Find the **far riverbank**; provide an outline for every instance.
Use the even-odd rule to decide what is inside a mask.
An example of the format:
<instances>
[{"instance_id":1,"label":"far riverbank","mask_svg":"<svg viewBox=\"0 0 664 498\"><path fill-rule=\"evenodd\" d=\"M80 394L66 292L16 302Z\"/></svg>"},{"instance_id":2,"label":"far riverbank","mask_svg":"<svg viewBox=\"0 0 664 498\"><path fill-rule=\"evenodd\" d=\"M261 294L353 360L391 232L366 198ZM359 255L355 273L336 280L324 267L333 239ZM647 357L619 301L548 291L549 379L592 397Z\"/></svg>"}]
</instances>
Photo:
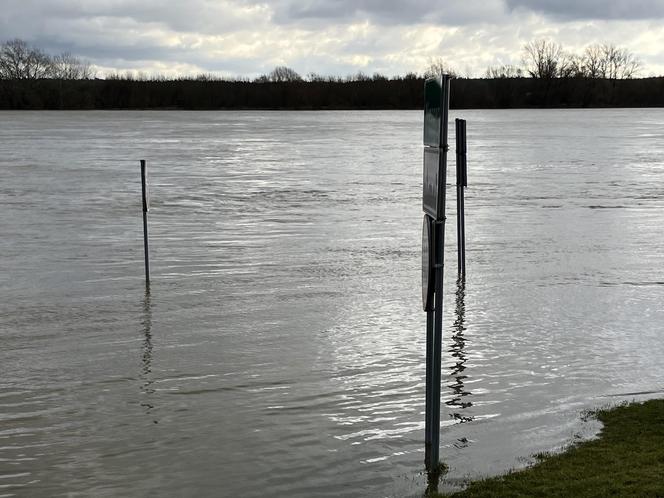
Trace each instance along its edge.
<instances>
[{"instance_id":1,"label":"far riverbank","mask_svg":"<svg viewBox=\"0 0 664 498\"><path fill-rule=\"evenodd\" d=\"M390 79L341 80L271 82L179 79L175 80L94 79L82 80L0 80L0 109L11 110L27 109L42 110L168 109L197 110L243 109L316 110L422 109L424 79L415 76ZM475 79L458 78L452 81L451 109L567 108L642 107L664 107L664 77L651 78L614 80L594 78L556 78L552 79L518 78Z\"/></svg>"}]
</instances>

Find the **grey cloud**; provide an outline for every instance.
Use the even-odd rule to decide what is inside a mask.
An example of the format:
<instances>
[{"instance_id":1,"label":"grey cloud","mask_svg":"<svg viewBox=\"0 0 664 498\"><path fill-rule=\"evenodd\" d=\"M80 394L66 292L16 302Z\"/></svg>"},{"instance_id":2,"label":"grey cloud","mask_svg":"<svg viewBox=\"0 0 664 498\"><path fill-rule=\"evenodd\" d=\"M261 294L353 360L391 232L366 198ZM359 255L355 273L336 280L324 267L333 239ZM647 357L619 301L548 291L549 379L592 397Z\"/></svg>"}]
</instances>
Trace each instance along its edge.
<instances>
[{"instance_id":1,"label":"grey cloud","mask_svg":"<svg viewBox=\"0 0 664 498\"><path fill-rule=\"evenodd\" d=\"M269 4L275 12L274 20L279 23L295 23L299 21L326 21L330 22L356 20L369 20L377 24L398 24L403 25L427 22L451 25L468 24L478 22L490 22L502 17L504 10L503 0L466 0L462 2L444 2L429 0L410 0L406 1L390 0L272 0Z\"/></svg>"},{"instance_id":2,"label":"grey cloud","mask_svg":"<svg viewBox=\"0 0 664 498\"><path fill-rule=\"evenodd\" d=\"M561 43L584 44L584 37L596 37L597 33L571 25L565 32L566 19L635 19L664 17L664 0L605 0L557 0L471 0L436 2L428 0L192 0L0 0L0 41L15 37L22 38L51 53L66 51L106 67L136 68L147 67L199 67L204 71L245 74L269 71L274 65L284 63L303 73L314 71L326 74L351 74L360 68L369 74L377 70L396 75L412 69L420 70L428 54L442 54L459 70L466 62L478 70L498 57L505 60L518 59L522 39L534 38L543 25L555 26ZM612 23L617 29L609 34L617 40L630 38L647 23L636 21L632 23ZM645 49L644 63L664 68L656 41ZM420 24L452 26L454 30L431 30L420 36ZM347 29L350 24L369 20L370 28ZM529 17L530 11L543 13L550 21ZM223 41L208 35L228 35Z\"/></svg>"},{"instance_id":3,"label":"grey cloud","mask_svg":"<svg viewBox=\"0 0 664 498\"><path fill-rule=\"evenodd\" d=\"M560 19L569 20L581 19L614 20L627 19L631 20L642 19L656 19L664 17L664 0L557 0L553 1L547 0L505 0L509 10L524 9L537 12Z\"/></svg>"},{"instance_id":4,"label":"grey cloud","mask_svg":"<svg viewBox=\"0 0 664 498\"><path fill-rule=\"evenodd\" d=\"M211 34L216 35L228 33L252 25L245 20L237 17L237 8L227 8L234 0L224 3L201 0L172 0L168 3L156 0L144 0L140 2L124 0L103 0L82 2L75 0L3 0L3 7L0 11L0 41L16 37L21 38L51 53L69 52L98 64L104 64L108 61L121 61L128 64L139 63L143 61L159 61L167 64L183 62L215 70L220 66L219 60L208 59L205 51L187 46L183 42L167 43L166 37L183 33L190 34L189 41L193 43L202 35Z\"/></svg>"},{"instance_id":5,"label":"grey cloud","mask_svg":"<svg viewBox=\"0 0 664 498\"><path fill-rule=\"evenodd\" d=\"M238 29L244 25L248 27L256 24L249 19L243 18L239 11L240 7L253 6L241 0L229 0L213 2L202 0L171 0L167 2L160 0L101 0L84 2L73 0L50 0L46 2L38 0L4 0L0 19L9 20L25 25L40 23L45 25L61 20L84 20L92 24L104 18L122 21L131 20L142 25L151 25L160 24L172 31L211 34L222 34L227 31Z\"/></svg>"},{"instance_id":6,"label":"grey cloud","mask_svg":"<svg viewBox=\"0 0 664 498\"><path fill-rule=\"evenodd\" d=\"M246 29L256 32L270 27L271 21L286 27L303 28L314 32L319 26L318 21L325 27L342 24L350 20L369 20L374 24L405 25L418 22L434 22L452 25L461 22L470 22L484 16L492 8L497 12L502 12L502 0L469 0L446 7L428 0L410 0L406 2L370 0L307 0L266 0L262 4L255 0L171 0L167 3L162 0L87 0L3 0L3 8L0 12L0 30L6 38L21 37L53 54L66 51L100 64L106 61L123 61L130 64L146 61L176 62L183 61L213 70L226 68L219 61L207 58L203 51L183 46L182 42L165 45L164 38L150 34L156 29L168 34L223 35ZM345 41L338 46L338 55L366 54L376 57L387 49L399 50L398 40L376 33L366 38L359 37ZM341 63L339 69L350 71L353 66ZM320 62L320 66L330 65L332 58L326 56L327 64ZM258 9L247 14L247 9Z\"/></svg>"},{"instance_id":7,"label":"grey cloud","mask_svg":"<svg viewBox=\"0 0 664 498\"><path fill-rule=\"evenodd\" d=\"M3 7L0 16L0 27L8 27L2 31L24 37L21 32L53 31L52 27L63 21L72 22L78 20L94 25L104 22L125 23L131 21L137 24L136 29L160 26L177 33L220 35L242 29L256 29L273 23L312 30L332 24L367 20L374 24L387 25L408 25L420 23L432 23L452 26L470 24L478 22L505 22L504 0L466 0L462 2L449 2L445 4L431 0L235 0L171 0L167 2L160 0L88 0L84 2L77 0L3 0Z\"/></svg>"},{"instance_id":8,"label":"grey cloud","mask_svg":"<svg viewBox=\"0 0 664 498\"><path fill-rule=\"evenodd\" d=\"M186 50L147 43L136 46L120 40L115 44L99 44L84 46L65 40L55 40L49 37L37 36L30 41L37 47L48 47L48 53L55 54L65 52L69 52L85 59L106 60L141 61L156 60L173 62L192 58L197 55ZM197 61L191 61L194 65Z\"/></svg>"}]
</instances>

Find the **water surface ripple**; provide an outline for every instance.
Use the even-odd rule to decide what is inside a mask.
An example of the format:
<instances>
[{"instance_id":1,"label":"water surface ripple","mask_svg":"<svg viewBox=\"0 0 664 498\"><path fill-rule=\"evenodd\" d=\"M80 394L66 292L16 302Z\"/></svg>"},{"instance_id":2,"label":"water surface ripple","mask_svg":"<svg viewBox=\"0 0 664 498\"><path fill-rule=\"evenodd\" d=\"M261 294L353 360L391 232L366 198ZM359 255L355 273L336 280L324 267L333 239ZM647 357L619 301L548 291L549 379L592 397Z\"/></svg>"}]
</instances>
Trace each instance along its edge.
<instances>
[{"instance_id":1,"label":"water surface ripple","mask_svg":"<svg viewBox=\"0 0 664 498\"><path fill-rule=\"evenodd\" d=\"M0 118L0 496L419 496L423 493L424 321L420 300L421 159L421 112L2 112ZM468 279L456 282L454 190L450 187L447 237L441 457L451 466L445 485L454 487L467 477L496 473L525 463L531 453L557 448L597 428L580 420L581 411L622 401L662 395L664 346L664 110L524 110L516 111L458 111L468 120L469 186L466 194ZM139 164L147 158L151 188L152 293L144 295Z\"/></svg>"}]
</instances>

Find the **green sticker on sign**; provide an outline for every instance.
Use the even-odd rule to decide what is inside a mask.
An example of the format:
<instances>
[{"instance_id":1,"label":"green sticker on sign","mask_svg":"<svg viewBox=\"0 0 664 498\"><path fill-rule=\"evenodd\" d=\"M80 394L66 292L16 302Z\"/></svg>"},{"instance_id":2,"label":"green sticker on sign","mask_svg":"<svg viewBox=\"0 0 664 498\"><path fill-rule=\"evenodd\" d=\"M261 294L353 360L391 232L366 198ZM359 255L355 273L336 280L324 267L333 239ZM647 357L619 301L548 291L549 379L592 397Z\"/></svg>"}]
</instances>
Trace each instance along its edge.
<instances>
[{"instance_id":1,"label":"green sticker on sign","mask_svg":"<svg viewBox=\"0 0 664 498\"><path fill-rule=\"evenodd\" d=\"M424 118L424 145L428 146L439 147L441 143L441 129L443 109L443 86L442 77L430 78L425 81L425 95Z\"/></svg>"}]
</instances>

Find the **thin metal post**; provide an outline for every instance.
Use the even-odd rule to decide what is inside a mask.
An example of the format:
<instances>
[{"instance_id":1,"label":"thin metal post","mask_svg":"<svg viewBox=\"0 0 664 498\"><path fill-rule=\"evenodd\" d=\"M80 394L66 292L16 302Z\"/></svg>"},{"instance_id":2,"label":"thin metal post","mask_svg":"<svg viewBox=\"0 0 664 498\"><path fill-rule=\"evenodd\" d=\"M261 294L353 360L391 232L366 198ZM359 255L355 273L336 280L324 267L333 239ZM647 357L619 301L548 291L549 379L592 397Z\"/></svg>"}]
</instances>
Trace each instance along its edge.
<instances>
[{"instance_id":1,"label":"thin metal post","mask_svg":"<svg viewBox=\"0 0 664 498\"><path fill-rule=\"evenodd\" d=\"M434 346L433 342L434 336L434 312L433 311L427 311L426 317L426 372L425 376L426 382L425 407L425 466L430 471L432 440L432 420L431 415L432 395L432 382L433 360L432 355Z\"/></svg>"},{"instance_id":2,"label":"thin metal post","mask_svg":"<svg viewBox=\"0 0 664 498\"><path fill-rule=\"evenodd\" d=\"M436 257L435 264L435 285L436 289L434 299L435 305L432 355L431 390L431 426L432 432L430 461L428 467L431 472L437 472L439 464L441 383L442 330L443 306L443 287L444 265L443 251L444 245L444 220L435 222Z\"/></svg>"},{"instance_id":3,"label":"thin metal post","mask_svg":"<svg viewBox=\"0 0 664 498\"><path fill-rule=\"evenodd\" d=\"M141 170L142 198L143 223L144 245L145 268L146 290L149 293L150 285L150 276L149 253L148 224L148 219L149 203L147 181L146 160L140 160Z\"/></svg>"},{"instance_id":4,"label":"thin metal post","mask_svg":"<svg viewBox=\"0 0 664 498\"><path fill-rule=\"evenodd\" d=\"M457 198L457 226L458 268L458 272L460 276L465 276L466 272L465 263L465 217L464 194L464 189L467 185L466 148L466 121L462 119L455 119L456 135L456 176Z\"/></svg>"},{"instance_id":5,"label":"thin metal post","mask_svg":"<svg viewBox=\"0 0 664 498\"><path fill-rule=\"evenodd\" d=\"M463 255L462 262L462 270L464 278L466 274L466 248L465 225L465 189L468 185L467 180L467 146L466 121L462 119L461 126L462 148L462 164L461 171L463 180L461 194L461 210L462 228L461 232L462 248L463 249L462 254Z\"/></svg>"}]
</instances>

